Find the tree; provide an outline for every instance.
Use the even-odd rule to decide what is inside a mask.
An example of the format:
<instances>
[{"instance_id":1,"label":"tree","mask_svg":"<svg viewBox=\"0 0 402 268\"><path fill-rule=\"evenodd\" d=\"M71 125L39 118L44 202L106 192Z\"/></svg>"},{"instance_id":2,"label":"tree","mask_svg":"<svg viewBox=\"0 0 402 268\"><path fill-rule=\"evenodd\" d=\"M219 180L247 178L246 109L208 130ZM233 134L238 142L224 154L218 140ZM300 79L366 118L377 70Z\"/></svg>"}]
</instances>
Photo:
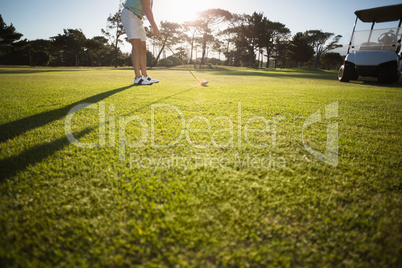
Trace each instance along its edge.
<instances>
[{"instance_id":1,"label":"tree","mask_svg":"<svg viewBox=\"0 0 402 268\"><path fill-rule=\"evenodd\" d=\"M159 52L153 65L155 67L166 45L168 45L169 48L173 46L179 42L180 41L181 27L179 24L165 21L162 21L160 27L160 31L162 36L161 38L163 41L161 45L161 48Z\"/></svg>"},{"instance_id":2,"label":"tree","mask_svg":"<svg viewBox=\"0 0 402 268\"><path fill-rule=\"evenodd\" d=\"M263 28L263 33L260 42L260 47L265 48L267 53L267 63L266 67L268 68L270 64L270 59L272 54L275 54L275 57L278 57L283 50L283 46L281 44L286 41L289 37L290 31L284 24L277 22L273 22L267 19Z\"/></svg>"},{"instance_id":3,"label":"tree","mask_svg":"<svg viewBox=\"0 0 402 268\"><path fill-rule=\"evenodd\" d=\"M228 21L228 27L219 33L221 37L222 35L226 43L226 48L224 52L226 59L225 64L231 66L240 66L240 55L245 48L241 46L245 43L239 41L244 38L241 28L246 24L247 20L247 15L243 14L244 15L236 14L232 14L231 18Z\"/></svg>"},{"instance_id":4,"label":"tree","mask_svg":"<svg viewBox=\"0 0 402 268\"><path fill-rule=\"evenodd\" d=\"M224 48L223 47L224 43L220 40L216 38L213 44L213 50L217 52L218 52L218 58L220 61L220 54L224 52Z\"/></svg>"},{"instance_id":5,"label":"tree","mask_svg":"<svg viewBox=\"0 0 402 268\"><path fill-rule=\"evenodd\" d=\"M285 42L288 38L290 31L285 25L278 22L272 22L262 15L264 14L255 12L251 15L246 15L232 14L232 18L229 22L229 27L222 32L222 34L227 35L226 40L228 43L225 55L228 60L228 64L232 63L236 66L242 65L255 66L256 52L257 50L262 55L266 49L267 63L267 67L269 67L271 55L277 57L283 50L283 46L277 46L280 42ZM230 43L235 44L236 51L230 51ZM259 56L257 67L260 65L260 57L262 65L264 58ZM245 62L246 56L248 58Z\"/></svg>"},{"instance_id":6,"label":"tree","mask_svg":"<svg viewBox=\"0 0 402 268\"><path fill-rule=\"evenodd\" d=\"M187 60L188 55L187 54L186 49L183 47L179 47L177 48L176 49L175 56L179 58L182 62L186 62Z\"/></svg>"},{"instance_id":7,"label":"tree","mask_svg":"<svg viewBox=\"0 0 402 268\"><path fill-rule=\"evenodd\" d=\"M52 37L54 47L56 52L56 56L60 57L60 61L61 61L63 65L72 66L80 66L80 60L83 56L86 50L87 39L81 29L64 29L64 35L59 34L58 36Z\"/></svg>"},{"instance_id":8,"label":"tree","mask_svg":"<svg viewBox=\"0 0 402 268\"><path fill-rule=\"evenodd\" d=\"M147 66L152 66L155 61L155 57L153 55L150 51L147 51L146 56L147 62ZM131 57L130 60L131 62Z\"/></svg>"},{"instance_id":9,"label":"tree","mask_svg":"<svg viewBox=\"0 0 402 268\"><path fill-rule=\"evenodd\" d=\"M38 40L30 41L28 46L29 52L29 57L31 67L36 66L47 66L49 65L52 58L51 54L52 48L52 43L50 40L36 39Z\"/></svg>"},{"instance_id":10,"label":"tree","mask_svg":"<svg viewBox=\"0 0 402 268\"><path fill-rule=\"evenodd\" d=\"M201 64L205 64L205 59L207 48L208 43L213 42L214 38L214 34L222 23L230 19L232 15L229 11L224 10L220 9L209 9L200 13L199 18L193 24L197 29L198 33L202 36L202 45L201 43L202 51Z\"/></svg>"},{"instance_id":11,"label":"tree","mask_svg":"<svg viewBox=\"0 0 402 268\"><path fill-rule=\"evenodd\" d=\"M16 49L18 50L22 48L27 41L22 41L18 44L16 43L23 35L17 32L13 24L7 25L0 14L0 62L3 64L14 64L15 60L16 60L15 55Z\"/></svg>"},{"instance_id":12,"label":"tree","mask_svg":"<svg viewBox=\"0 0 402 268\"><path fill-rule=\"evenodd\" d=\"M14 42L18 41L23 35L20 33L16 32L16 30L12 23L8 26L4 21L1 15L0 16L0 47L3 52L5 48L6 48L11 46Z\"/></svg>"},{"instance_id":13,"label":"tree","mask_svg":"<svg viewBox=\"0 0 402 268\"><path fill-rule=\"evenodd\" d=\"M310 43L310 41L307 36L300 32L297 32L293 37L289 45L287 54L288 54L289 59L293 60L298 66L302 67L304 63L308 61L313 58L314 54L314 50Z\"/></svg>"},{"instance_id":14,"label":"tree","mask_svg":"<svg viewBox=\"0 0 402 268\"><path fill-rule=\"evenodd\" d=\"M345 58L338 53L334 52L328 52L321 57L321 63L325 65L327 69L332 69L330 68L337 69L338 69L339 66L343 64L344 59Z\"/></svg>"},{"instance_id":15,"label":"tree","mask_svg":"<svg viewBox=\"0 0 402 268\"><path fill-rule=\"evenodd\" d=\"M247 24L241 27L244 35L248 40L249 42L249 46L250 50L248 54L249 54L250 57L248 66L253 67L255 62L255 51L257 48L261 48L263 43L262 42L264 32L264 28L266 20L267 20L263 15L263 13L259 13L255 12L250 16L246 16L247 20Z\"/></svg>"},{"instance_id":16,"label":"tree","mask_svg":"<svg viewBox=\"0 0 402 268\"><path fill-rule=\"evenodd\" d=\"M96 60L96 62L98 66L102 66L102 56L104 56L104 54L108 49L107 44L108 40L104 37L100 36L96 36L91 39L88 39L86 45L87 49L87 53L90 58L90 65L94 67L94 57Z\"/></svg>"},{"instance_id":17,"label":"tree","mask_svg":"<svg viewBox=\"0 0 402 268\"><path fill-rule=\"evenodd\" d=\"M196 42L200 39L196 37L197 31L196 22L194 21L190 21L192 22L185 22L183 25L184 31L188 33L185 37L186 42L190 45L190 54L189 59L190 57L190 62L188 63L192 64L193 62L193 53L196 46Z\"/></svg>"},{"instance_id":18,"label":"tree","mask_svg":"<svg viewBox=\"0 0 402 268\"><path fill-rule=\"evenodd\" d=\"M273 51L273 53L271 54L275 61L274 69L278 67L278 65L283 68L286 63L286 56L289 45L289 40L286 39L288 38L282 38L279 36L277 36L276 39ZM267 64L267 68L269 68L269 61ZM267 54L268 58L269 60L269 56Z\"/></svg>"},{"instance_id":19,"label":"tree","mask_svg":"<svg viewBox=\"0 0 402 268\"><path fill-rule=\"evenodd\" d=\"M337 42L343 37L340 35L334 36L334 35L334 33L323 32L322 30L310 30L305 32L305 35L309 37L310 42L315 50L316 59L315 63L315 67L317 70L320 60L321 56L322 56L329 51L343 46ZM328 40L333 36L335 37L327 44Z\"/></svg>"},{"instance_id":20,"label":"tree","mask_svg":"<svg viewBox=\"0 0 402 268\"><path fill-rule=\"evenodd\" d=\"M122 37L125 33L123 25L121 21L120 16L122 8L122 7L121 3L119 6L119 10L113 15L110 14L108 18L107 19L107 24L106 29L102 29L101 31L104 36L109 39L114 51L114 64L116 69L118 65L119 45L123 43Z\"/></svg>"},{"instance_id":21,"label":"tree","mask_svg":"<svg viewBox=\"0 0 402 268\"><path fill-rule=\"evenodd\" d=\"M249 60L253 59L253 62L255 58L255 54L252 46L249 41L244 34L239 34L239 35L235 40L234 44L235 44L236 49L234 53L234 66L251 66L255 65Z\"/></svg>"}]
</instances>

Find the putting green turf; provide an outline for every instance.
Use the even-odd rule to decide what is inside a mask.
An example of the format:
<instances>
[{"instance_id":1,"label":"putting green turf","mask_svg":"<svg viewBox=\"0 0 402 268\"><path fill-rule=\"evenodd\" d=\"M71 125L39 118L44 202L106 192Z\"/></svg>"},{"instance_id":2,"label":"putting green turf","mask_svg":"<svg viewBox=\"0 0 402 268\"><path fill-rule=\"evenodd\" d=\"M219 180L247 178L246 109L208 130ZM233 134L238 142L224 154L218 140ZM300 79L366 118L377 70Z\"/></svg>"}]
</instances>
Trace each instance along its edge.
<instances>
[{"instance_id":1,"label":"putting green turf","mask_svg":"<svg viewBox=\"0 0 402 268\"><path fill-rule=\"evenodd\" d=\"M201 87L185 69L153 70L149 73L162 82L150 86L132 87L132 71L124 69L88 69L0 68L0 262L1 266L170 266L222 267L269 266L378 266L393 267L402 261L402 192L401 182L402 84L380 85L371 79L348 83L337 82L336 72L299 69L269 71L235 68L193 71L200 81L209 80L208 87ZM327 143L329 125L336 128L337 156L335 162L325 163L306 149L323 154L335 143ZM317 122L309 125L309 118L315 118Z\"/></svg>"}]
</instances>

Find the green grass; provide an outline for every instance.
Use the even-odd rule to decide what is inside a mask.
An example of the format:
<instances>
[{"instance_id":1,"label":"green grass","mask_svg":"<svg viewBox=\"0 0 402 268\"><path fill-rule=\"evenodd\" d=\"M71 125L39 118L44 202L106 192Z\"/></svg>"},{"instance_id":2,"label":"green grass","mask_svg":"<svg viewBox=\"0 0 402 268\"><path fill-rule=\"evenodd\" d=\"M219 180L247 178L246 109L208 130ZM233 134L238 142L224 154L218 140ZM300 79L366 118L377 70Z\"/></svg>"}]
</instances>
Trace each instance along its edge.
<instances>
[{"instance_id":1,"label":"green grass","mask_svg":"<svg viewBox=\"0 0 402 268\"><path fill-rule=\"evenodd\" d=\"M132 87L132 71L123 69L84 69L0 68L0 265L9 267L98 266L129 266L228 267L305 266L396 267L402 263L402 162L402 84L380 85L370 78L357 82L339 83L335 72L300 69L270 71L234 68L194 71L199 80L209 80L209 87L200 87L186 70L154 70L149 73L162 81L150 87ZM327 124L338 124L339 164L334 167L311 155L304 145L324 154L326 148ZM66 139L65 124L67 115L71 109L82 103L94 104L78 111L71 120L71 134L82 143L97 143L96 148L79 148ZM302 136L303 123L316 111L321 111L321 121L305 129L303 145ZM338 101L338 117L325 118L325 106Z\"/></svg>"}]
</instances>

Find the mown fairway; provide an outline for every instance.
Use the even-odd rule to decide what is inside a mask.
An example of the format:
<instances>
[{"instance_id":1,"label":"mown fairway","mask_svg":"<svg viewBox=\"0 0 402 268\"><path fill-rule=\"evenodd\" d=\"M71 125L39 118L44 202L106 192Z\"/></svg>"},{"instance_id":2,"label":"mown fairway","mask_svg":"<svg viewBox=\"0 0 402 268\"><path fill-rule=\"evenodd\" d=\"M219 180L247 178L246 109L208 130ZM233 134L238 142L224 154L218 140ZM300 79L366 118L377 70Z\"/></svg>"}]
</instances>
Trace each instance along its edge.
<instances>
[{"instance_id":1,"label":"mown fairway","mask_svg":"<svg viewBox=\"0 0 402 268\"><path fill-rule=\"evenodd\" d=\"M402 162L402 84L380 85L373 80L347 83L338 82L335 72L303 70L271 70L231 69L195 71L200 80L209 80L208 87L200 87L186 70L154 70L149 73L162 82L149 87L132 87L132 71L121 69L62 69L0 68L0 266L15 267L44 266L132 266L225 267L306 266L395 267L402 263ZM337 157L332 164L325 163L307 150L323 153L337 142ZM327 145L327 129L337 130L337 140ZM314 123L307 120L318 111Z\"/></svg>"}]
</instances>

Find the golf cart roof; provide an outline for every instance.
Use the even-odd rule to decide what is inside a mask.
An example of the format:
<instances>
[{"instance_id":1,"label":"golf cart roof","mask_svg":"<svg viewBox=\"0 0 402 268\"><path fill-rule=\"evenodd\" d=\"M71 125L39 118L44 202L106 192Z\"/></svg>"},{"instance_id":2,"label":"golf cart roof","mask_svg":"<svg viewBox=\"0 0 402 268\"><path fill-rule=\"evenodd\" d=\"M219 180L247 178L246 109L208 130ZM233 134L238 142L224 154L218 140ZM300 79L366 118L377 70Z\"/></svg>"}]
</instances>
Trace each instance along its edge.
<instances>
[{"instance_id":1,"label":"golf cart roof","mask_svg":"<svg viewBox=\"0 0 402 268\"><path fill-rule=\"evenodd\" d=\"M397 5L386 6L369 9L356 11L355 13L356 15L361 21L366 22L374 22L378 23L383 22L396 21L402 19L402 3Z\"/></svg>"}]
</instances>

